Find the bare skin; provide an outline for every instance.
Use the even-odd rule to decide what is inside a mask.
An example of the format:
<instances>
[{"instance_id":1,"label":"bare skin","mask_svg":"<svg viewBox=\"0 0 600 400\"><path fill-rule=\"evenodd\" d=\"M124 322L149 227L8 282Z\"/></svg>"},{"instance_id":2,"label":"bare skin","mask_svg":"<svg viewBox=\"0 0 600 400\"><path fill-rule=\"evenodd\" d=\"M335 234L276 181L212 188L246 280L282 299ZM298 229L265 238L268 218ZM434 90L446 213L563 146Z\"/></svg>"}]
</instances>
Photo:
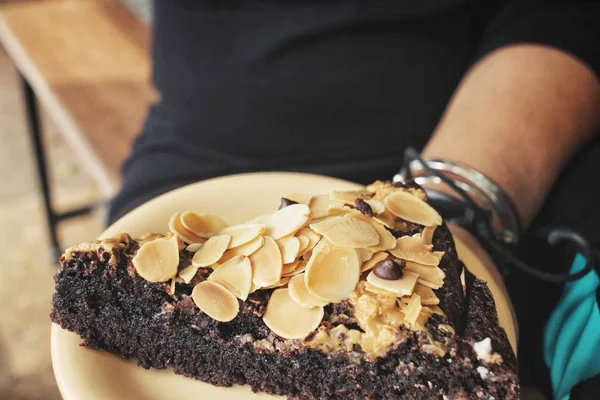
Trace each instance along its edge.
<instances>
[{"instance_id":1,"label":"bare skin","mask_svg":"<svg viewBox=\"0 0 600 400\"><path fill-rule=\"evenodd\" d=\"M523 226L527 226L536 214L560 173L570 159L600 128L600 80L589 67L574 57L557 49L535 45L516 45L497 50L479 61L467 74L451 100L435 132L423 152L424 158L436 158L460 162L475 168L500 184L512 198L520 212Z\"/></svg>"}]
</instances>

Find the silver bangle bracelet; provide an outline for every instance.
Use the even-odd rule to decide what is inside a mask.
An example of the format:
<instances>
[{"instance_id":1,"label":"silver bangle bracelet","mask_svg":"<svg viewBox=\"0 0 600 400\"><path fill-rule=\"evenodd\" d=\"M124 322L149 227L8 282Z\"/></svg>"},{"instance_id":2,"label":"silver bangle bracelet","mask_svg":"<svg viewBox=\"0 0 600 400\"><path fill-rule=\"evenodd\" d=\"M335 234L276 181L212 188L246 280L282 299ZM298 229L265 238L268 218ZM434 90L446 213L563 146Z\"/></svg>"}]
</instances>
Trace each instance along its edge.
<instances>
[{"instance_id":1,"label":"silver bangle bracelet","mask_svg":"<svg viewBox=\"0 0 600 400\"><path fill-rule=\"evenodd\" d=\"M491 211L491 225L498 239L508 244L515 244L522 231L519 214L512 200L500 186L492 180L476 170L464 164L440 160L424 160L429 168L442 173L468 194L478 206ZM426 192L437 192L459 198L455 192L438 177L430 174L421 164L418 160L414 160L408 164L408 169L404 168L392 178L394 182L402 182L410 178L423 187Z\"/></svg>"}]
</instances>

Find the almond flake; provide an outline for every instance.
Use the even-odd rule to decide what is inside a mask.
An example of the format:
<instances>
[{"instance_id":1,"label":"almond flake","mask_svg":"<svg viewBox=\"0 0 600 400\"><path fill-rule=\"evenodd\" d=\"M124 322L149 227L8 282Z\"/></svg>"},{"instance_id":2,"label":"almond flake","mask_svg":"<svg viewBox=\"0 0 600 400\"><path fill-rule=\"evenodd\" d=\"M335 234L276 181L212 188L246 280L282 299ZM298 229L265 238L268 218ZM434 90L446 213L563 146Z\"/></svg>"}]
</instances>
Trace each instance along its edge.
<instances>
[{"instance_id":1,"label":"almond flake","mask_svg":"<svg viewBox=\"0 0 600 400\"><path fill-rule=\"evenodd\" d=\"M188 211L181 214L181 221L184 227L195 235L199 237L207 239L216 235L229 225L216 215L208 214L199 214Z\"/></svg>"},{"instance_id":2,"label":"almond flake","mask_svg":"<svg viewBox=\"0 0 600 400\"><path fill-rule=\"evenodd\" d=\"M294 233L304 226L305 223L309 220L311 212L310 208L304 204L294 204L277 211L271 215L272 216L265 221L266 230L266 234L276 240Z\"/></svg>"},{"instance_id":3,"label":"almond flake","mask_svg":"<svg viewBox=\"0 0 600 400\"><path fill-rule=\"evenodd\" d=\"M421 238L419 234L416 234L412 236L403 236L397 239L395 248L389 251L392 255L400 259L415 262L423 265L434 266L438 265L445 252L438 252L440 251L432 252L433 245L426 245L421 242Z\"/></svg>"},{"instance_id":4,"label":"almond flake","mask_svg":"<svg viewBox=\"0 0 600 400\"><path fill-rule=\"evenodd\" d=\"M296 275L305 271L307 267L308 263L307 261L303 260L299 260L299 261L296 267L292 273L290 274L292 275Z\"/></svg>"},{"instance_id":5,"label":"almond flake","mask_svg":"<svg viewBox=\"0 0 600 400\"><path fill-rule=\"evenodd\" d=\"M366 187L366 191L370 193L375 193L381 189L381 188L384 184L385 183L379 180L376 180L376 181L372 183Z\"/></svg>"},{"instance_id":6,"label":"almond flake","mask_svg":"<svg viewBox=\"0 0 600 400\"><path fill-rule=\"evenodd\" d=\"M330 206L334 205L338 207L342 207L344 203L338 202L334 202L330 200L328 195L323 195L319 196L316 196L311 199L310 206L311 211L313 219L317 219L325 217L330 215Z\"/></svg>"},{"instance_id":7,"label":"almond flake","mask_svg":"<svg viewBox=\"0 0 600 400\"><path fill-rule=\"evenodd\" d=\"M409 272L404 272L402 278L395 280L388 280L377 277L373 271L371 271L366 279L368 283L372 284L374 286L392 293L399 297L412 294L419 275Z\"/></svg>"},{"instance_id":8,"label":"almond flake","mask_svg":"<svg viewBox=\"0 0 600 400\"><path fill-rule=\"evenodd\" d=\"M404 309L405 315L405 321L409 323L409 325L414 326L420 313L422 308L420 296L414 292L410 300Z\"/></svg>"},{"instance_id":9,"label":"almond flake","mask_svg":"<svg viewBox=\"0 0 600 400\"><path fill-rule=\"evenodd\" d=\"M381 214L385 212L386 210L384 203L382 201L373 199L369 199L364 201L370 206L373 213L377 214Z\"/></svg>"},{"instance_id":10,"label":"almond flake","mask_svg":"<svg viewBox=\"0 0 600 400\"><path fill-rule=\"evenodd\" d=\"M424 227L421 233L421 242L425 245L432 245L433 241L433 237L437 226L427 226L425 227Z\"/></svg>"},{"instance_id":11,"label":"almond flake","mask_svg":"<svg viewBox=\"0 0 600 400\"><path fill-rule=\"evenodd\" d=\"M427 322L434 312L429 308L425 306L422 306L421 311L418 316L416 321L415 322L414 327L418 329L424 329ZM421 298L421 304L423 305L422 301L423 301Z\"/></svg>"},{"instance_id":12,"label":"almond flake","mask_svg":"<svg viewBox=\"0 0 600 400\"><path fill-rule=\"evenodd\" d=\"M438 267L427 266L408 261L406 261L406 265L403 272L409 271L415 273L419 275L418 282L424 285L433 289L440 289L443 285L443 281L445 277L445 273Z\"/></svg>"},{"instance_id":13,"label":"almond flake","mask_svg":"<svg viewBox=\"0 0 600 400\"><path fill-rule=\"evenodd\" d=\"M351 215L346 215L341 217L334 217L328 218L318 223L311 224L309 228L322 235L333 244L338 246L356 248L372 246L379 244L380 240L379 236L376 230L366 222Z\"/></svg>"},{"instance_id":14,"label":"almond flake","mask_svg":"<svg viewBox=\"0 0 600 400\"><path fill-rule=\"evenodd\" d=\"M335 303L343 301L354 289L359 279L360 269L360 261L356 250L351 248L335 246L335 245L326 240L321 240L314 249L305 271L305 283L308 290L312 295L329 301Z\"/></svg>"},{"instance_id":15,"label":"almond flake","mask_svg":"<svg viewBox=\"0 0 600 400\"><path fill-rule=\"evenodd\" d=\"M253 278L252 282L257 286L264 287L275 284L281 279L283 263L279 248L273 238L266 236L263 246L249 257L252 266L253 274ZM287 207L282 210L288 209Z\"/></svg>"},{"instance_id":16,"label":"almond flake","mask_svg":"<svg viewBox=\"0 0 600 400\"><path fill-rule=\"evenodd\" d=\"M282 277L290 276L293 275L294 270L295 270L300 262L301 261L297 260L293 262L288 264L284 264L282 270Z\"/></svg>"},{"instance_id":17,"label":"almond flake","mask_svg":"<svg viewBox=\"0 0 600 400\"><path fill-rule=\"evenodd\" d=\"M389 257L389 254L385 252L379 252L374 254L371 258L371 259L366 262L362 263L361 272L361 273L373 269L374 267L377 263L386 259Z\"/></svg>"},{"instance_id":18,"label":"almond flake","mask_svg":"<svg viewBox=\"0 0 600 400\"><path fill-rule=\"evenodd\" d=\"M296 236L302 236L306 237L309 241L309 242L308 246L304 249L302 254L305 254L307 252L312 250L319 241L321 239L321 235L318 234L308 227L304 227L297 232Z\"/></svg>"},{"instance_id":19,"label":"almond flake","mask_svg":"<svg viewBox=\"0 0 600 400\"><path fill-rule=\"evenodd\" d=\"M237 247L227 250L219 261L219 263L223 263L228 260L238 255L249 256L258 250L264 243L264 236L259 236L249 242Z\"/></svg>"},{"instance_id":20,"label":"almond flake","mask_svg":"<svg viewBox=\"0 0 600 400\"><path fill-rule=\"evenodd\" d=\"M386 211L383 212L373 217L374 220L380 223L386 227L390 229L395 229L395 220L393 214L386 210Z\"/></svg>"},{"instance_id":21,"label":"almond flake","mask_svg":"<svg viewBox=\"0 0 600 400\"><path fill-rule=\"evenodd\" d=\"M234 319L237 315L239 311L239 303L237 298L223 286L213 281L203 281L195 286L192 292L192 298L199 309L213 319L222 322L228 322Z\"/></svg>"},{"instance_id":22,"label":"almond flake","mask_svg":"<svg viewBox=\"0 0 600 400\"><path fill-rule=\"evenodd\" d=\"M375 253L374 251L366 248L358 248L357 250L361 264L363 264L367 261L371 259Z\"/></svg>"},{"instance_id":23,"label":"almond flake","mask_svg":"<svg viewBox=\"0 0 600 400\"><path fill-rule=\"evenodd\" d=\"M306 308L295 302L290 295L288 289L278 289L273 292L267 305L263 319L268 328L277 335L285 339L303 339L318 327L322 320L324 315L323 307Z\"/></svg>"},{"instance_id":24,"label":"almond flake","mask_svg":"<svg viewBox=\"0 0 600 400\"><path fill-rule=\"evenodd\" d=\"M385 296L392 297L396 298L398 296L396 294L380 288L371 284L372 283L366 282L365 283L365 290L374 294L379 295Z\"/></svg>"},{"instance_id":25,"label":"almond flake","mask_svg":"<svg viewBox=\"0 0 600 400\"><path fill-rule=\"evenodd\" d=\"M313 196L308 194L302 193L291 193L284 196L283 197L301 204L309 205L311 200Z\"/></svg>"},{"instance_id":26,"label":"almond flake","mask_svg":"<svg viewBox=\"0 0 600 400\"><path fill-rule=\"evenodd\" d=\"M287 236L276 241L280 250L282 258L284 264L288 264L294 262L299 254L300 248L300 242L297 237L293 236Z\"/></svg>"},{"instance_id":27,"label":"almond flake","mask_svg":"<svg viewBox=\"0 0 600 400\"><path fill-rule=\"evenodd\" d=\"M328 301L319 298L311 294L306 287L304 278L304 274L299 274L292 277L288 284L289 293L292 299L300 305L307 308L317 307L321 307L327 305Z\"/></svg>"},{"instance_id":28,"label":"almond flake","mask_svg":"<svg viewBox=\"0 0 600 400\"><path fill-rule=\"evenodd\" d=\"M138 250L132 261L137 273L145 280L151 282L165 282L177 275L179 260L179 251L177 238L174 235L171 239L163 238L159 238L143 244Z\"/></svg>"},{"instance_id":29,"label":"almond flake","mask_svg":"<svg viewBox=\"0 0 600 400\"><path fill-rule=\"evenodd\" d=\"M396 216L408 221L422 225L427 226L441 225L442 219L438 212L427 203L416 196L410 193L403 191L395 191L384 198L384 203L389 211Z\"/></svg>"},{"instance_id":30,"label":"almond flake","mask_svg":"<svg viewBox=\"0 0 600 400\"><path fill-rule=\"evenodd\" d=\"M174 213L171 217L169 221L169 230L178 238L186 243L191 244L198 243L202 244L207 240L199 237L189 230L182 224L181 219L181 213Z\"/></svg>"},{"instance_id":31,"label":"almond flake","mask_svg":"<svg viewBox=\"0 0 600 400\"><path fill-rule=\"evenodd\" d=\"M329 196L329 199L334 202L342 203L348 205L354 206L356 199L362 196L362 191L332 191Z\"/></svg>"},{"instance_id":32,"label":"almond flake","mask_svg":"<svg viewBox=\"0 0 600 400\"><path fill-rule=\"evenodd\" d=\"M376 221L372 218L364 216L361 214L353 214L358 218L369 224L376 232L379 238L379 243L376 245L368 247L372 252L385 251L390 250L396 247L396 239L392 233L388 230L380 223Z\"/></svg>"},{"instance_id":33,"label":"almond flake","mask_svg":"<svg viewBox=\"0 0 600 400\"><path fill-rule=\"evenodd\" d=\"M199 250L202 245L203 244L198 243L194 243L189 245L185 248L186 251L194 253Z\"/></svg>"},{"instance_id":34,"label":"almond flake","mask_svg":"<svg viewBox=\"0 0 600 400\"><path fill-rule=\"evenodd\" d=\"M242 224L225 228L221 232L221 234L227 234L231 236L231 240L228 247L230 249L238 247L247 243L255 239L260 235L261 235L265 232L266 228L264 225L258 224Z\"/></svg>"},{"instance_id":35,"label":"almond flake","mask_svg":"<svg viewBox=\"0 0 600 400\"><path fill-rule=\"evenodd\" d=\"M179 272L178 276L187 284L189 284L195 276L197 272L198 268L198 267L191 265L189 265L189 266L179 271Z\"/></svg>"},{"instance_id":36,"label":"almond flake","mask_svg":"<svg viewBox=\"0 0 600 400\"><path fill-rule=\"evenodd\" d=\"M287 285L291 279L291 276L287 276L289 277L282 277L279 281L274 284L264 287L260 288L263 289L271 289L276 288Z\"/></svg>"},{"instance_id":37,"label":"almond flake","mask_svg":"<svg viewBox=\"0 0 600 400\"><path fill-rule=\"evenodd\" d=\"M252 281L252 268L248 257L242 256L235 256L215 269L213 273L208 278L209 281L213 281L220 284L231 292L238 298L243 301L247 299L250 289Z\"/></svg>"},{"instance_id":38,"label":"almond flake","mask_svg":"<svg viewBox=\"0 0 600 400\"><path fill-rule=\"evenodd\" d=\"M197 267L207 267L214 264L221 259L231 240L231 236L224 234L209 238L195 254L192 260L192 264Z\"/></svg>"},{"instance_id":39,"label":"almond flake","mask_svg":"<svg viewBox=\"0 0 600 400\"><path fill-rule=\"evenodd\" d=\"M424 305L435 305L439 304L439 300L431 288L423 285L418 282L414 289L414 293L418 294L421 298L421 303Z\"/></svg>"},{"instance_id":40,"label":"almond flake","mask_svg":"<svg viewBox=\"0 0 600 400\"><path fill-rule=\"evenodd\" d=\"M298 256L300 256L310 249L308 249L310 242L310 241L306 236L300 235L296 235L297 238L300 244L300 246L298 252Z\"/></svg>"}]
</instances>

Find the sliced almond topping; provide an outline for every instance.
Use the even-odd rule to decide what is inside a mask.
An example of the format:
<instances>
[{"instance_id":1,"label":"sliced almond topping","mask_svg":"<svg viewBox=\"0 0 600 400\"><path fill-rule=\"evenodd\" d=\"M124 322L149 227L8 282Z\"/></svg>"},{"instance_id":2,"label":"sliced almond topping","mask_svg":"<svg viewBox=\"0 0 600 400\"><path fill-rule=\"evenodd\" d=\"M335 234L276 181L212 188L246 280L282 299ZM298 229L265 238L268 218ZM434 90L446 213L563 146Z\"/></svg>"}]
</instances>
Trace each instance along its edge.
<instances>
[{"instance_id":1,"label":"sliced almond topping","mask_svg":"<svg viewBox=\"0 0 600 400\"><path fill-rule=\"evenodd\" d=\"M260 235L261 235L265 232L266 228L264 225L258 224L242 224L225 228L220 232L223 234L227 234L231 236L231 240L228 247L230 249L238 247L251 241L255 239Z\"/></svg>"},{"instance_id":2,"label":"sliced almond topping","mask_svg":"<svg viewBox=\"0 0 600 400\"><path fill-rule=\"evenodd\" d=\"M322 195L320 196L316 196L311 199L310 206L311 211L313 219L317 219L325 217L331 215L329 214L331 211L329 206L334 205L337 207L342 207L344 203L338 202L334 202L330 200L328 195Z\"/></svg>"},{"instance_id":3,"label":"sliced almond topping","mask_svg":"<svg viewBox=\"0 0 600 400\"><path fill-rule=\"evenodd\" d=\"M423 306L418 316L414 326L419 329L424 329L426 323L433 313L433 312L429 307Z\"/></svg>"},{"instance_id":4,"label":"sliced almond topping","mask_svg":"<svg viewBox=\"0 0 600 400\"><path fill-rule=\"evenodd\" d=\"M371 193L376 193L384 184L385 183L379 180L376 180L376 181L372 183L366 187L366 190Z\"/></svg>"},{"instance_id":5,"label":"sliced almond topping","mask_svg":"<svg viewBox=\"0 0 600 400\"><path fill-rule=\"evenodd\" d=\"M318 234L308 227L304 227L298 231L296 236L301 236L299 235L306 237L309 241L309 243L307 247L303 250L303 254L307 252L312 250L319 241L321 239L321 235Z\"/></svg>"},{"instance_id":6,"label":"sliced almond topping","mask_svg":"<svg viewBox=\"0 0 600 400\"><path fill-rule=\"evenodd\" d=\"M292 273L291 275L296 275L305 271L307 267L308 263L307 261L303 260L299 260L299 261L296 267Z\"/></svg>"},{"instance_id":7,"label":"sliced almond topping","mask_svg":"<svg viewBox=\"0 0 600 400\"><path fill-rule=\"evenodd\" d=\"M441 225L442 219L438 212L427 203L416 196L410 193L403 191L396 191L386 196L384 200L384 204L389 211L396 216L408 221L422 225L427 226Z\"/></svg>"},{"instance_id":8,"label":"sliced almond topping","mask_svg":"<svg viewBox=\"0 0 600 400\"><path fill-rule=\"evenodd\" d=\"M314 296L308 291L306 287L304 278L304 274L299 274L292 277L288 284L289 293L292 299L300 305L304 307L309 308L323 306L327 305L328 301L319 298Z\"/></svg>"},{"instance_id":9,"label":"sliced almond topping","mask_svg":"<svg viewBox=\"0 0 600 400\"><path fill-rule=\"evenodd\" d=\"M421 238L419 234L416 234L412 236L403 236L397 239L395 248L390 250L389 252L396 257L403 260L412 261L421 264L431 266L437 266L445 252L432 252L432 245L426 245L421 242Z\"/></svg>"},{"instance_id":10,"label":"sliced almond topping","mask_svg":"<svg viewBox=\"0 0 600 400\"><path fill-rule=\"evenodd\" d=\"M372 218L361 215L355 215L355 216L361 219L366 222L376 231L378 236L380 240L378 244L370 247L368 249L374 252L391 250L396 247L396 239L392 233L388 230L380 223L376 221Z\"/></svg>"},{"instance_id":11,"label":"sliced almond topping","mask_svg":"<svg viewBox=\"0 0 600 400\"><path fill-rule=\"evenodd\" d=\"M438 314L444 316L445 314L441 308L439 306L435 305L434 306L430 306L427 308L430 308L433 313L434 314Z\"/></svg>"},{"instance_id":12,"label":"sliced almond topping","mask_svg":"<svg viewBox=\"0 0 600 400\"><path fill-rule=\"evenodd\" d=\"M194 243L189 245L185 248L186 251L194 253L199 250L202 245L203 244L198 243Z\"/></svg>"},{"instance_id":13,"label":"sliced almond topping","mask_svg":"<svg viewBox=\"0 0 600 400\"><path fill-rule=\"evenodd\" d=\"M289 293L288 289L278 289L273 292L270 298L266 308L263 320L269 329L279 336L285 339L302 339L318 327L322 320L324 315L324 311L322 307L307 308L300 305L293 300Z\"/></svg>"},{"instance_id":14,"label":"sliced almond topping","mask_svg":"<svg viewBox=\"0 0 600 400\"><path fill-rule=\"evenodd\" d=\"M300 229L309 219L311 212L310 208L304 204L294 204L279 210L272 214L270 218L265 221L266 230L266 234L276 240L294 233Z\"/></svg>"},{"instance_id":15,"label":"sliced almond topping","mask_svg":"<svg viewBox=\"0 0 600 400\"><path fill-rule=\"evenodd\" d=\"M152 282L165 282L177 275L179 260L179 251L177 238L174 235L171 239L161 238L144 243L138 250L132 262L138 274L147 281Z\"/></svg>"},{"instance_id":16,"label":"sliced almond topping","mask_svg":"<svg viewBox=\"0 0 600 400\"><path fill-rule=\"evenodd\" d=\"M420 313L422 308L420 295L413 293L410 300L404 309L405 315L405 321L409 323L412 327L415 324Z\"/></svg>"},{"instance_id":17,"label":"sliced almond topping","mask_svg":"<svg viewBox=\"0 0 600 400\"><path fill-rule=\"evenodd\" d=\"M339 217L332 217L317 223L309 225L314 231L322 235L333 244L338 246L356 248L372 246L379 244L380 240L379 236L376 230L366 222L351 215L347 215Z\"/></svg>"},{"instance_id":18,"label":"sliced almond topping","mask_svg":"<svg viewBox=\"0 0 600 400\"><path fill-rule=\"evenodd\" d=\"M358 253L360 262L363 264L367 261L371 259L375 253L374 251L366 248L359 248L357 249Z\"/></svg>"},{"instance_id":19,"label":"sliced almond topping","mask_svg":"<svg viewBox=\"0 0 600 400\"><path fill-rule=\"evenodd\" d=\"M366 262L363 263L361 269L361 273L373 269L376 264L388 258L389 254L385 252L376 252L371 258L371 259Z\"/></svg>"},{"instance_id":20,"label":"sliced almond topping","mask_svg":"<svg viewBox=\"0 0 600 400\"><path fill-rule=\"evenodd\" d=\"M208 280L216 282L220 284L240 299L244 301L246 300L250 290L252 281L252 268L248 257L242 256L236 256L221 265L209 276Z\"/></svg>"},{"instance_id":21,"label":"sliced almond topping","mask_svg":"<svg viewBox=\"0 0 600 400\"><path fill-rule=\"evenodd\" d=\"M207 240L195 254L192 260L192 264L197 267L207 267L217 262L223 255L231 240L231 236L224 234L222 235L214 236Z\"/></svg>"},{"instance_id":22,"label":"sliced almond topping","mask_svg":"<svg viewBox=\"0 0 600 400\"><path fill-rule=\"evenodd\" d=\"M171 217L169 221L169 230L177 237L181 240L189 244L198 243L205 243L206 239L199 237L189 230L182 224L181 219L181 213L174 213Z\"/></svg>"},{"instance_id":23,"label":"sliced almond topping","mask_svg":"<svg viewBox=\"0 0 600 400\"><path fill-rule=\"evenodd\" d=\"M395 220L393 214L386 210L386 211L383 212L373 217L374 220L380 223L386 227L390 229L395 229Z\"/></svg>"},{"instance_id":24,"label":"sliced almond topping","mask_svg":"<svg viewBox=\"0 0 600 400\"><path fill-rule=\"evenodd\" d=\"M284 196L283 197L301 204L309 205L311 200L313 196L305 193L291 193Z\"/></svg>"},{"instance_id":25,"label":"sliced almond topping","mask_svg":"<svg viewBox=\"0 0 600 400\"><path fill-rule=\"evenodd\" d=\"M269 289L281 287L287 285L291 279L291 276L287 276L289 277L282 277L279 281L274 284L261 288L262 289Z\"/></svg>"},{"instance_id":26,"label":"sliced almond topping","mask_svg":"<svg viewBox=\"0 0 600 400\"><path fill-rule=\"evenodd\" d=\"M228 260L238 255L249 256L258 250L264 243L264 236L259 236L249 242L237 247L227 250L219 261L219 263L223 263Z\"/></svg>"},{"instance_id":27,"label":"sliced almond topping","mask_svg":"<svg viewBox=\"0 0 600 400\"><path fill-rule=\"evenodd\" d=\"M227 322L233 320L237 315L239 311L239 305L238 300L233 294L220 284L212 281L203 281L195 286L192 292L192 297L197 307L203 312L213 319L222 322Z\"/></svg>"},{"instance_id":28,"label":"sliced almond topping","mask_svg":"<svg viewBox=\"0 0 600 400\"><path fill-rule=\"evenodd\" d=\"M208 214L199 214L188 211L181 214L181 221L184 227L195 235L199 237L207 239L216 235L229 225L216 215Z\"/></svg>"},{"instance_id":29,"label":"sliced almond topping","mask_svg":"<svg viewBox=\"0 0 600 400\"><path fill-rule=\"evenodd\" d=\"M198 269L199 268L193 265L189 265L189 266L179 271L179 277L187 284L189 284L195 276L197 272Z\"/></svg>"},{"instance_id":30,"label":"sliced almond topping","mask_svg":"<svg viewBox=\"0 0 600 400\"><path fill-rule=\"evenodd\" d=\"M419 275L409 272L404 271L402 278L395 280L382 279L375 275L374 271L371 271L367 277L366 281L374 286L392 293L399 297L412 294Z\"/></svg>"},{"instance_id":31,"label":"sliced almond topping","mask_svg":"<svg viewBox=\"0 0 600 400\"><path fill-rule=\"evenodd\" d=\"M300 246L298 252L298 256L300 256L310 249L308 249L310 242L310 241L306 236L300 235L295 236L297 237L300 244Z\"/></svg>"},{"instance_id":32,"label":"sliced almond topping","mask_svg":"<svg viewBox=\"0 0 600 400\"><path fill-rule=\"evenodd\" d=\"M419 283L417 283L413 292L417 294L421 297L421 303L424 305L435 305L439 304L439 300L431 288L423 285Z\"/></svg>"},{"instance_id":33,"label":"sliced almond topping","mask_svg":"<svg viewBox=\"0 0 600 400\"><path fill-rule=\"evenodd\" d=\"M283 265L282 272L282 277L290 276L293 275L294 270L295 270L300 262L301 261L297 260L292 263L287 264Z\"/></svg>"},{"instance_id":34,"label":"sliced almond topping","mask_svg":"<svg viewBox=\"0 0 600 400\"><path fill-rule=\"evenodd\" d=\"M396 298L398 296L396 294L383 289L377 287L368 282L365 282L365 290L372 293L385 296L392 297Z\"/></svg>"},{"instance_id":35,"label":"sliced almond topping","mask_svg":"<svg viewBox=\"0 0 600 400\"><path fill-rule=\"evenodd\" d=\"M425 245L432 245L433 241L433 237L437 226L427 226L425 227L424 227L421 233L421 242Z\"/></svg>"},{"instance_id":36,"label":"sliced almond topping","mask_svg":"<svg viewBox=\"0 0 600 400\"><path fill-rule=\"evenodd\" d=\"M351 248L335 246L335 245L326 240L321 240L314 249L305 272L305 283L308 290L312 295L329 301L335 303L343 301L354 289L359 279L360 269L360 261L356 250Z\"/></svg>"},{"instance_id":37,"label":"sliced almond topping","mask_svg":"<svg viewBox=\"0 0 600 400\"><path fill-rule=\"evenodd\" d=\"M353 206L357 198L361 197L362 193L361 191L332 191L329 196L329 199L334 202L337 202Z\"/></svg>"},{"instance_id":38,"label":"sliced almond topping","mask_svg":"<svg viewBox=\"0 0 600 400\"><path fill-rule=\"evenodd\" d=\"M385 212L386 210L384 203L382 201L374 199L367 199L369 200L364 200L371 208L372 212L376 214L381 214Z\"/></svg>"},{"instance_id":39,"label":"sliced almond topping","mask_svg":"<svg viewBox=\"0 0 600 400\"><path fill-rule=\"evenodd\" d=\"M253 274L253 278L252 282L257 286L264 287L275 284L281 279L283 266L281 254L276 242L270 237L266 236L263 246L249 257L252 266ZM287 207L282 210L288 209Z\"/></svg>"},{"instance_id":40,"label":"sliced almond topping","mask_svg":"<svg viewBox=\"0 0 600 400\"><path fill-rule=\"evenodd\" d=\"M408 261L406 261L406 265L403 272L409 271L415 273L419 275L418 282L422 284L433 289L440 289L443 285L443 281L445 277L445 273L438 267L427 266Z\"/></svg>"},{"instance_id":41,"label":"sliced almond topping","mask_svg":"<svg viewBox=\"0 0 600 400\"><path fill-rule=\"evenodd\" d=\"M288 264L294 262L299 254L300 248L300 242L297 237L293 236L287 236L276 241L281 253L282 259L284 264Z\"/></svg>"}]
</instances>

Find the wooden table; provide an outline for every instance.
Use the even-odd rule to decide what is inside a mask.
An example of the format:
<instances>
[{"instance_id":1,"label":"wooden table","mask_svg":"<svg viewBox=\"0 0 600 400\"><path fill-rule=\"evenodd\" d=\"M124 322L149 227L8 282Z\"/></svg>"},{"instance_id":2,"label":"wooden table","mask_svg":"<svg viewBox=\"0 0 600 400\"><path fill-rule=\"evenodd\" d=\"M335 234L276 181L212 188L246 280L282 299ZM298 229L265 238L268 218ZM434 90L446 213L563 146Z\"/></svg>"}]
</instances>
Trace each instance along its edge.
<instances>
[{"instance_id":1,"label":"wooden table","mask_svg":"<svg viewBox=\"0 0 600 400\"><path fill-rule=\"evenodd\" d=\"M90 211L90 206L61 213L56 211L53 204L37 107L38 102L46 110L72 149L74 155L89 172L106 198L114 194L119 185L119 168L129 151L132 139L139 131L149 103L157 98L150 84L149 45L149 28L115 0L49 0L41 2L28 2L4 5L0 9L0 40L22 77L25 104L45 208L52 247L60 255L60 247L56 229L59 221Z\"/></svg>"}]
</instances>

